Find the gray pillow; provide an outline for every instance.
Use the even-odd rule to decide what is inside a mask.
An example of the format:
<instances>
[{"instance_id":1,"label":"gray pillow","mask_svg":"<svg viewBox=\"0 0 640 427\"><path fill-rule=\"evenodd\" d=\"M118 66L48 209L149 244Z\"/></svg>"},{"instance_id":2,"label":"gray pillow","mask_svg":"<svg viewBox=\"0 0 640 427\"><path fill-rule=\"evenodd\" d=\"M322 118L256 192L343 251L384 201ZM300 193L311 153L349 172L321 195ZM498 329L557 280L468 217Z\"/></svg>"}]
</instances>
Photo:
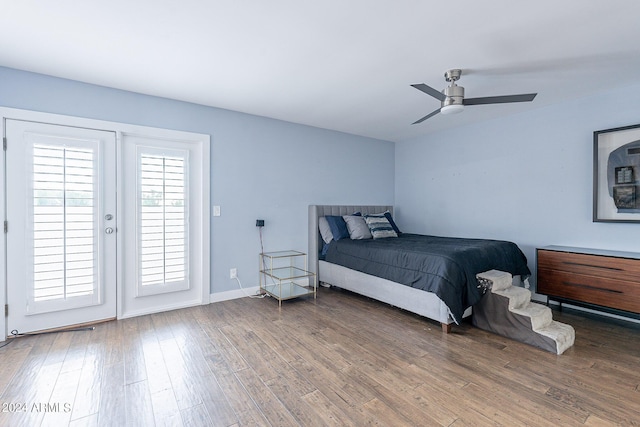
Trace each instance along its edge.
<instances>
[{"instance_id":1,"label":"gray pillow","mask_svg":"<svg viewBox=\"0 0 640 427\"><path fill-rule=\"evenodd\" d=\"M325 216L319 218L319 230L323 240L326 244L330 243L333 239L333 235L327 220Z\"/></svg>"},{"instance_id":2,"label":"gray pillow","mask_svg":"<svg viewBox=\"0 0 640 427\"><path fill-rule=\"evenodd\" d=\"M354 240L367 239L371 239L372 235L367 224L362 216L346 215L342 217L346 222L349 233L350 238Z\"/></svg>"}]
</instances>

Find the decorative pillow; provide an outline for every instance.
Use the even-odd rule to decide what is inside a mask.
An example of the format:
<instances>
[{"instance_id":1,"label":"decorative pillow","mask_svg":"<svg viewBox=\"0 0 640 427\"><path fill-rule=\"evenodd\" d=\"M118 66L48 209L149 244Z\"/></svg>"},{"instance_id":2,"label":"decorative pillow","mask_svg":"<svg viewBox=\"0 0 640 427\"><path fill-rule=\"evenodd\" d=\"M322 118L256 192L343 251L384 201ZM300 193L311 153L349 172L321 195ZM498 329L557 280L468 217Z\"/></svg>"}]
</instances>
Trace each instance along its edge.
<instances>
[{"instance_id":1,"label":"decorative pillow","mask_svg":"<svg viewBox=\"0 0 640 427\"><path fill-rule=\"evenodd\" d=\"M371 239L372 237L371 233L368 226L365 221L364 217L355 215L346 215L342 217L346 223L350 238L354 240L367 239Z\"/></svg>"},{"instance_id":2,"label":"decorative pillow","mask_svg":"<svg viewBox=\"0 0 640 427\"><path fill-rule=\"evenodd\" d=\"M320 259L322 259L324 260L328 251L329 247L329 244L327 243L323 243L323 247L320 254Z\"/></svg>"},{"instance_id":3,"label":"decorative pillow","mask_svg":"<svg viewBox=\"0 0 640 427\"><path fill-rule=\"evenodd\" d=\"M334 240L339 240L345 238L349 238L349 233L345 222L342 216L326 216L327 221L328 223Z\"/></svg>"},{"instance_id":4,"label":"decorative pillow","mask_svg":"<svg viewBox=\"0 0 640 427\"><path fill-rule=\"evenodd\" d=\"M390 212L385 210L384 215L386 217L389 222L391 226L398 235L402 233L401 232L395 223Z\"/></svg>"},{"instance_id":5,"label":"decorative pillow","mask_svg":"<svg viewBox=\"0 0 640 427\"><path fill-rule=\"evenodd\" d=\"M397 237L397 235L384 214L373 214L369 215L364 215L365 220L374 239L386 238L391 237Z\"/></svg>"},{"instance_id":6,"label":"decorative pillow","mask_svg":"<svg viewBox=\"0 0 640 427\"><path fill-rule=\"evenodd\" d=\"M319 230L323 240L326 244L330 243L333 239L333 235L327 220L325 217L320 217L319 220Z\"/></svg>"}]
</instances>

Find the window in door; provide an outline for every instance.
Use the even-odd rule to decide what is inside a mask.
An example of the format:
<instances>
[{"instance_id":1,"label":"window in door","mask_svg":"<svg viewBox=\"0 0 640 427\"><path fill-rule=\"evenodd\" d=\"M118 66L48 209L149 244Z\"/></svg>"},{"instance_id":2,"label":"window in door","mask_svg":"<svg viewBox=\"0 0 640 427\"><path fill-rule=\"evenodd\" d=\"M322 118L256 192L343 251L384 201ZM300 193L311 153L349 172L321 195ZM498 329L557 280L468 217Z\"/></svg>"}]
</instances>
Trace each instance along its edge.
<instances>
[{"instance_id":1,"label":"window in door","mask_svg":"<svg viewBox=\"0 0 640 427\"><path fill-rule=\"evenodd\" d=\"M33 273L32 301L36 303L51 300L68 300L82 296L99 298L94 285L98 283L97 258L97 236L98 228L95 204L97 192L93 149L55 145L35 144L33 148L32 165L32 191L31 216L32 239L30 245Z\"/></svg>"},{"instance_id":2,"label":"window in door","mask_svg":"<svg viewBox=\"0 0 640 427\"><path fill-rule=\"evenodd\" d=\"M155 149L151 147L138 146L137 204L138 274L137 292L138 296L189 289L188 258L189 254L188 205L188 152L180 150Z\"/></svg>"}]
</instances>

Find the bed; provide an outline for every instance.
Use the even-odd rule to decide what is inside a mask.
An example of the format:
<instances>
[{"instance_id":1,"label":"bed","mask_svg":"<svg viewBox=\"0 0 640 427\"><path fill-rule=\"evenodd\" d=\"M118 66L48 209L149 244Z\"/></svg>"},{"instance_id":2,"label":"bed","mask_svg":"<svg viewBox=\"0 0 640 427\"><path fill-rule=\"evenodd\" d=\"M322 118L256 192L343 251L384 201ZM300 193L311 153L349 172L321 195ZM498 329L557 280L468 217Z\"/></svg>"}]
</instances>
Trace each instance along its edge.
<instances>
[{"instance_id":1,"label":"bed","mask_svg":"<svg viewBox=\"0 0 640 427\"><path fill-rule=\"evenodd\" d=\"M345 289L392 305L439 322L446 333L450 332L452 323L458 323L472 312L470 308L483 293L475 278L475 274L492 269L512 270L514 285L520 286L530 273L524 256L518 247L510 242L489 240L447 238L432 236L422 236L402 233L398 239L372 239L359 241L348 239L334 241L326 247L319 230L320 218L325 217L359 214L363 216L387 212L393 216L393 205L309 205L309 269L316 273L319 283ZM412 262L423 263L420 267L410 269L423 271L420 276L413 273L408 279L406 265L394 268L400 277L379 268L380 261L388 258L401 259L403 263ZM430 254L415 254L413 247L425 246ZM452 250L452 254L437 253L433 249ZM493 258L473 254L496 253ZM408 244L411 249L391 248ZM401 254L384 252L402 250ZM336 254L346 257L337 261ZM320 253L326 249L326 260ZM452 272L441 273L443 268ZM415 256L418 260L406 261ZM453 292L449 287L457 289Z\"/></svg>"}]
</instances>

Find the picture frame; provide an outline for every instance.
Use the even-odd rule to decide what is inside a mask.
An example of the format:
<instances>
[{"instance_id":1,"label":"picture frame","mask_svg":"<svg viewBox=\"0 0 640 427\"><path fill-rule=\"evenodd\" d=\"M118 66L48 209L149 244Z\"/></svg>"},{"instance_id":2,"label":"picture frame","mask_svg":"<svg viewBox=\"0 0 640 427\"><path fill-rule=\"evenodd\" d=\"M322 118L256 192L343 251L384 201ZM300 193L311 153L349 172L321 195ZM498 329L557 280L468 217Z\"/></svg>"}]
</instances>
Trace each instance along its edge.
<instances>
[{"instance_id":1,"label":"picture frame","mask_svg":"<svg viewBox=\"0 0 640 427\"><path fill-rule=\"evenodd\" d=\"M640 222L640 124L628 126L596 131L593 135L594 141L593 168L593 222Z\"/></svg>"}]
</instances>

